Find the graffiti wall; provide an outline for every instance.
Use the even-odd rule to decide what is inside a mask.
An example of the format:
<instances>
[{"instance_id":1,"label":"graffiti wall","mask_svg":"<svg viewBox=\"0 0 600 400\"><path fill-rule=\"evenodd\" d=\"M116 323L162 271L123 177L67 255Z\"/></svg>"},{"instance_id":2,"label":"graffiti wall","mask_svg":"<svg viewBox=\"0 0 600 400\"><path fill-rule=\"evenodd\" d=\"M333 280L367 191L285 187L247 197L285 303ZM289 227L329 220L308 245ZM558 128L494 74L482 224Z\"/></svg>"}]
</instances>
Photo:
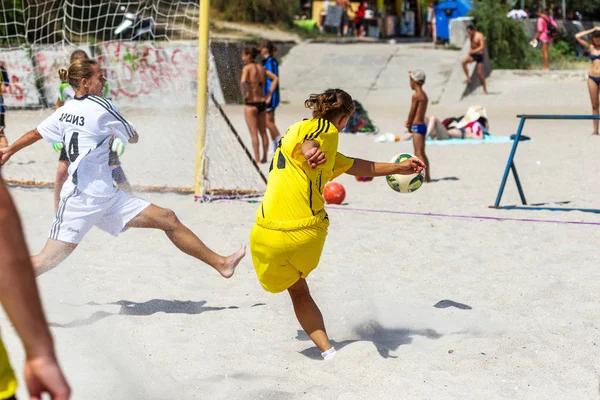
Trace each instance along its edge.
<instances>
[{"instance_id":1,"label":"graffiti wall","mask_svg":"<svg viewBox=\"0 0 600 400\"><path fill-rule=\"evenodd\" d=\"M146 42L105 42L97 46L96 57L108 78L111 97L116 104L126 106L160 107L195 106L196 102L197 76L197 47L195 42L160 43ZM223 97L213 61L209 74L209 87L221 101Z\"/></svg>"},{"instance_id":2,"label":"graffiti wall","mask_svg":"<svg viewBox=\"0 0 600 400\"><path fill-rule=\"evenodd\" d=\"M46 101L49 107L53 107L56 102L58 96L59 88L61 82L58 73L61 68L67 69L69 65L70 54L77 49L84 50L88 55L92 55L90 46L81 46L81 47L57 45L52 47L45 46L42 48L35 49L34 57L34 61L37 69L37 73L42 77L44 85L44 93Z\"/></svg>"},{"instance_id":3,"label":"graffiti wall","mask_svg":"<svg viewBox=\"0 0 600 400\"><path fill-rule=\"evenodd\" d=\"M40 107L41 103L40 96L35 84L36 79L32 60L27 51L19 49L9 50L0 52L0 61L4 62L9 78L10 82L8 86L2 84L2 92L6 107Z\"/></svg>"},{"instance_id":4,"label":"graffiti wall","mask_svg":"<svg viewBox=\"0 0 600 400\"><path fill-rule=\"evenodd\" d=\"M10 85L2 87L6 106L12 108L43 107L44 102L40 93L44 95L46 107L53 107L57 99L60 81L57 71L61 68L68 68L70 53L78 48L87 52L90 56L95 55L109 82L109 97L119 106L130 106L146 108L157 108L188 106L196 106L197 76L197 45L195 41L158 43L148 42L105 42L94 47L86 46L79 47L58 45L32 49L33 57L29 56L27 51L19 49L0 52L0 61L4 61L10 78ZM224 99L212 51L209 56L209 89L222 104ZM37 75L44 84L41 93L35 86Z\"/></svg>"}]
</instances>

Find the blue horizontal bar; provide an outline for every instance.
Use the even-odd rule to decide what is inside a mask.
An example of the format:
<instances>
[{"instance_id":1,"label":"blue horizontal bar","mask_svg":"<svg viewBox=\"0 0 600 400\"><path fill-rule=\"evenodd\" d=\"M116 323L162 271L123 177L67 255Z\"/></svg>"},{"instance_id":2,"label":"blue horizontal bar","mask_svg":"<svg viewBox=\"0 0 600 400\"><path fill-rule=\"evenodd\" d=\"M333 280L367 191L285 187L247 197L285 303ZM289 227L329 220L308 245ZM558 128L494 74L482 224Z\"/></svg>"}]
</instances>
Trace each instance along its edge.
<instances>
[{"instance_id":1,"label":"blue horizontal bar","mask_svg":"<svg viewBox=\"0 0 600 400\"><path fill-rule=\"evenodd\" d=\"M517 115L518 118L533 119L561 120L600 120L600 115L529 115L526 114L522 115Z\"/></svg>"}]
</instances>

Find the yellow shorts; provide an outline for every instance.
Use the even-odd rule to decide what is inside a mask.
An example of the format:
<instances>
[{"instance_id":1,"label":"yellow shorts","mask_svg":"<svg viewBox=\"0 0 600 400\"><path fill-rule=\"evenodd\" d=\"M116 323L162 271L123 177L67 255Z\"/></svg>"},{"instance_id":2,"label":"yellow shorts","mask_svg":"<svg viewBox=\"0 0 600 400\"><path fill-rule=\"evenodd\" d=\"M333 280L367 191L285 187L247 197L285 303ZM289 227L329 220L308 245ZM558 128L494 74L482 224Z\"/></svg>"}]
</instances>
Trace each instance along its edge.
<instances>
[{"instance_id":1,"label":"yellow shorts","mask_svg":"<svg viewBox=\"0 0 600 400\"><path fill-rule=\"evenodd\" d=\"M14 373L11 367L9 362L7 353L1 339L0 340L0 399L10 398L16 393L17 385L17 381Z\"/></svg>"},{"instance_id":2,"label":"yellow shorts","mask_svg":"<svg viewBox=\"0 0 600 400\"><path fill-rule=\"evenodd\" d=\"M325 221L318 225L303 229L287 231L271 230L255 224L251 232L250 247L253 262L259 282L266 291L273 293L281 292L292 286L301 278L306 278L318 265L327 234L327 222Z\"/></svg>"}]
</instances>

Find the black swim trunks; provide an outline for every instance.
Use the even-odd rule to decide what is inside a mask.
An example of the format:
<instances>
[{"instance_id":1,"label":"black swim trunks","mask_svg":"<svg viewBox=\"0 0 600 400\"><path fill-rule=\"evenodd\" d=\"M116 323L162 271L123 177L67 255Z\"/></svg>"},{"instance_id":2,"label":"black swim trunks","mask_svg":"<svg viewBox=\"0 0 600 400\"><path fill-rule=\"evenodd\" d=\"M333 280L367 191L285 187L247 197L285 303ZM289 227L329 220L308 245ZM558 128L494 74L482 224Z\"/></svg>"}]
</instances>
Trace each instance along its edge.
<instances>
[{"instance_id":1,"label":"black swim trunks","mask_svg":"<svg viewBox=\"0 0 600 400\"><path fill-rule=\"evenodd\" d=\"M258 113L261 113L267 110L267 104L264 102L248 102L244 104L248 106L255 106L258 111Z\"/></svg>"},{"instance_id":2,"label":"black swim trunks","mask_svg":"<svg viewBox=\"0 0 600 400\"><path fill-rule=\"evenodd\" d=\"M471 54L472 59L477 63L483 63L484 61L484 54Z\"/></svg>"}]
</instances>

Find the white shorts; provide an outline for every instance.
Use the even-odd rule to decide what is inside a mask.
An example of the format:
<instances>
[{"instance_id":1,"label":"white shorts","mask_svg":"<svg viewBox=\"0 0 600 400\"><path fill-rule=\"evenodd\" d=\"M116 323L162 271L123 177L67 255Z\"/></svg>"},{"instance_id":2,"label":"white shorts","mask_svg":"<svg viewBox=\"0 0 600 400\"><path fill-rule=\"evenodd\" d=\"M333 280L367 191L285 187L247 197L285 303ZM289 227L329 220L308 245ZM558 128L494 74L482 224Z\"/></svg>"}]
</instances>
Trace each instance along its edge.
<instances>
[{"instance_id":1,"label":"white shorts","mask_svg":"<svg viewBox=\"0 0 600 400\"><path fill-rule=\"evenodd\" d=\"M87 195L75 188L72 192L63 196L49 234L48 238L78 245L89 230L94 226L116 237L124 230L126 224L152 203L120 190L113 197L95 197Z\"/></svg>"}]
</instances>

